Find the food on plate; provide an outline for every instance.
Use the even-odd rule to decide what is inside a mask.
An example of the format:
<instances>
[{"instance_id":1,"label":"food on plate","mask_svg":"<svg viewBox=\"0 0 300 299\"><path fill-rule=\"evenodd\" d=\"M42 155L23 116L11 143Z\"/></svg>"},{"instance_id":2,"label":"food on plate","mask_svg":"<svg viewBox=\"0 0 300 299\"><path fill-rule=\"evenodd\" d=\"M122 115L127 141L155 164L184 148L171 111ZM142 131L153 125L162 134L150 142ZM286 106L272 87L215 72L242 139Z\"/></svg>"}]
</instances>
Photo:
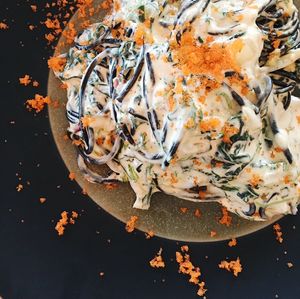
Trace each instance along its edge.
<instances>
[{"instance_id":1,"label":"food on plate","mask_svg":"<svg viewBox=\"0 0 300 299\"><path fill-rule=\"evenodd\" d=\"M193 0L185 1L167 0L122 0L115 1L111 13L100 23L93 24L78 35L68 53L52 58L50 63L56 75L67 88L68 101L66 107L69 124L68 133L78 148L78 165L88 180L95 183L129 182L136 194L135 208L149 209L152 194L160 192L196 202L217 202L242 217L254 220L265 220L280 214L296 213L300 194L300 100L292 94L299 81L300 52L299 45L300 41L298 11L291 0ZM111 174L105 177L99 175L91 166L105 164L110 168Z\"/></svg>"}]
</instances>

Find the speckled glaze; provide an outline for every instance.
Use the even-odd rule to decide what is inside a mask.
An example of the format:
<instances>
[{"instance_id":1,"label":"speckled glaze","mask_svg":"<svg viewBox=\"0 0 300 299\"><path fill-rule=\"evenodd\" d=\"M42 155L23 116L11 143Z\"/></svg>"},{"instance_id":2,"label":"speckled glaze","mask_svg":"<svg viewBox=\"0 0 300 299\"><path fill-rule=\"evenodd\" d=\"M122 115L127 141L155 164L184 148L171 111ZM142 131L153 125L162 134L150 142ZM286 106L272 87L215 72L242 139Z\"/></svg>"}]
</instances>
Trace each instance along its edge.
<instances>
[{"instance_id":1,"label":"speckled glaze","mask_svg":"<svg viewBox=\"0 0 300 299\"><path fill-rule=\"evenodd\" d=\"M119 184L118 188L114 190L106 190L104 186L87 182L83 177L78 169L76 148L69 142L64 140L68 123L65 114L64 105L59 108L54 108L50 105L49 110L49 119L54 138L60 154L70 172L76 173L76 180L80 186L86 190L91 199L97 203L103 209L121 221L127 222L133 214L138 216L136 228L142 231L154 231L155 235L166 238L180 241L203 242L210 242L224 240L238 237L255 232L269 225L281 217L278 217L266 222L254 222L242 219L235 215L232 215L232 225L227 227L218 223L218 220L221 216L221 205L214 203L195 203L180 199L160 193L156 193L151 200L151 208L147 211L132 208L135 197L134 193L128 184ZM67 99L65 90L59 88L60 82L50 70L48 85L48 93L51 98L57 99L62 103L66 103ZM104 10L90 18L92 22L99 22L107 12ZM199 219L193 215L197 208L200 209L202 215ZM76 13L72 20L75 24L79 24ZM216 231L217 235L211 239L210 235L210 231ZM62 51L68 51L68 46L58 48ZM183 214L180 210L182 207L187 208L187 212ZM300 0L295 0L296 6L300 8ZM95 6L103 1L95 0ZM59 46L64 40L63 36L59 42ZM98 169L99 173L104 169Z\"/></svg>"}]
</instances>

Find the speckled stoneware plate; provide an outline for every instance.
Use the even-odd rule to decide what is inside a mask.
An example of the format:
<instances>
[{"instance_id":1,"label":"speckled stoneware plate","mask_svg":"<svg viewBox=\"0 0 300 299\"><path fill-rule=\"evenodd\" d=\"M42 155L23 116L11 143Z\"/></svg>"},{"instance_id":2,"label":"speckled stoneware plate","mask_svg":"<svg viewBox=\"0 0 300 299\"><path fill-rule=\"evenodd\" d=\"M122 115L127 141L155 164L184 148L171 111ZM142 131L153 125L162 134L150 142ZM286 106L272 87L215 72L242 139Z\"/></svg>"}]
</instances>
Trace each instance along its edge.
<instances>
[{"instance_id":1,"label":"speckled stoneware plate","mask_svg":"<svg viewBox=\"0 0 300 299\"><path fill-rule=\"evenodd\" d=\"M254 222L245 220L233 215L232 225L227 227L218 223L218 220L221 216L221 205L214 203L193 203L160 193L156 193L151 200L151 208L147 211L139 210L132 208L135 195L128 184L120 184L118 188L114 190L106 190L103 186L89 183L84 179L79 170L77 164L77 155L75 147L64 139L68 125L63 108L54 108L50 105L49 110L49 117L53 135L59 151L69 171L75 173L78 184L87 191L89 196L101 207L110 214L123 222L127 222L133 214L139 217L135 227L142 231L147 231L151 230L158 236L170 239L182 241L203 242L210 242L223 240L241 236L252 233L269 225L280 218L280 217L267 222ZM67 99L65 91L59 87L60 81L55 78L52 72L49 73L48 93L52 99L57 99L61 102L66 103ZM103 10L91 17L91 22L99 22L107 12ZM64 38L63 36L59 42L61 51L67 51L69 46L63 46ZM198 207L201 211L202 216L198 218L194 216L194 212ZM76 13L72 20L75 26L80 24ZM209 233L216 230L216 236L212 238ZM187 208L187 212L183 214L179 208ZM95 0L95 6L100 4L102 0ZM299 8L300 1L296 1ZM78 31L82 30L78 25Z\"/></svg>"}]
</instances>

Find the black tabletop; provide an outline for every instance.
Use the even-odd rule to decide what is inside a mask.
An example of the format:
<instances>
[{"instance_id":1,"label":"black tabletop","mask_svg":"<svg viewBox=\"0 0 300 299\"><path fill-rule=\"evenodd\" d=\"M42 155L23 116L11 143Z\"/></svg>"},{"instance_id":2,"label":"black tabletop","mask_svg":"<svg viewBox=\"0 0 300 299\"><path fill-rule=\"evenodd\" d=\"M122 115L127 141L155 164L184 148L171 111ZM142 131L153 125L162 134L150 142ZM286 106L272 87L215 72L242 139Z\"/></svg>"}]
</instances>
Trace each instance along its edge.
<instances>
[{"instance_id":1,"label":"black tabletop","mask_svg":"<svg viewBox=\"0 0 300 299\"><path fill-rule=\"evenodd\" d=\"M36 115L26 110L24 103L27 99L33 98L35 93L46 95L48 69L46 61L52 51L44 38L44 26L39 23L45 19L45 13L42 9L47 2L43 0L37 1L38 10L35 14L30 7L31 1L0 0L0 22L5 22L10 27L6 30L0 30L1 50L0 60L1 108L1 132L0 139L1 161L0 236L0 294L4 299L63 298L132 298L197 298L197 287L188 282L188 277L178 273L178 266L175 259L175 252L179 250L182 243L163 239L157 237L147 240L144 234L138 231L130 234L125 231L124 224L115 219L100 208L89 198L83 194L76 182L68 179L69 173L59 155L53 140L46 110ZM300 267L298 262L300 246L300 216L287 216L279 222L282 227L284 240L281 245L276 240L272 227L267 228L254 234L238 239L236 247L229 248L228 241L208 244L189 244L192 263L199 266L208 290L206 298L300 298ZM54 228L62 211L75 211L79 213L79 217L75 224L67 226L65 234L59 238ZM239 257L244 269L237 278L227 271L218 268L219 262L227 258L230 260ZM149 262L161 247L166 266L162 269L154 269L149 266ZM41 84L38 88L21 86L18 79L27 73ZM27 29L30 24L38 26L33 31ZM18 193L16 188L20 183L24 188ZM292 269L287 266L288 262L294 263ZM46 198L46 202L40 203L40 197Z\"/></svg>"}]
</instances>

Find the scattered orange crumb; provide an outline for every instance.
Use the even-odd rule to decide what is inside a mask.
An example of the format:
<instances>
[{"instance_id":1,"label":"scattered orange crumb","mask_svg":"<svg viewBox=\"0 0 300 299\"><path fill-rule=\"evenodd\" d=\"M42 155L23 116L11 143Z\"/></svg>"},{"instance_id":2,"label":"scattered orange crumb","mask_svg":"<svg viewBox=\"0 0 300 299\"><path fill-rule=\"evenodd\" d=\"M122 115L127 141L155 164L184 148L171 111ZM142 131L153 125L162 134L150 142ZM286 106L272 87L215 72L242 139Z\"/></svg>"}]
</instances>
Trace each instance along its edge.
<instances>
[{"instance_id":1,"label":"scattered orange crumb","mask_svg":"<svg viewBox=\"0 0 300 299\"><path fill-rule=\"evenodd\" d=\"M48 59L48 67L54 71L62 72L66 63L66 58L60 57L50 57L52 58Z\"/></svg>"},{"instance_id":2,"label":"scattered orange crumb","mask_svg":"<svg viewBox=\"0 0 300 299\"><path fill-rule=\"evenodd\" d=\"M289 262L287 264L288 268L292 268L294 266L293 263Z\"/></svg>"},{"instance_id":3,"label":"scattered orange crumb","mask_svg":"<svg viewBox=\"0 0 300 299\"><path fill-rule=\"evenodd\" d=\"M59 236L63 235L65 230L65 227L68 223L68 212L64 211L61 213L61 217L57 223L55 227L55 229L58 233Z\"/></svg>"},{"instance_id":4,"label":"scattered orange crumb","mask_svg":"<svg viewBox=\"0 0 300 299\"><path fill-rule=\"evenodd\" d=\"M37 6L35 5L30 5L31 8L33 12L36 12L37 10Z\"/></svg>"},{"instance_id":5,"label":"scattered orange crumb","mask_svg":"<svg viewBox=\"0 0 300 299\"><path fill-rule=\"evenodd\" d=\"M6 23L2 22L0 22L0 29L3 30L7 30L9 27Z\"/></svg>"},{"instance_id":6,"label":"scattered orange crumb","mask_svg":"<svg viewBox=\"0 0 300 299\"><path fill-rule=\"evenodd\" d=\"M162 248L160 248L159 252L157 254L149 263L151 267L156 268L164 268L165 266L165 262L163 260L162 255L161 257L162 252Z\"/></svg>"},{"instance_id":7,"label":"scattered orange crumb","mask_svg":"<svg viewBox=\"0 0 300 299\"><path fill-rule=\"evenodd\" d=\"M186 214L188 209L184 207L181 207L180 209L181 213L185 214L185 212Z\"/></svg>"},{"instance_id":8,"label":"scattered orange crumb","mask_svg":"<svg viewBox=\"0 0 300 299\"><path fill-rule=\"evenodd\" d=\"M35 80L34 80L32 84L34 88L35 87L38 87L39 86L39 82Z\"/></svg>"},{"instance_id":9,"label":"scattered orange crumb","mask_svg":"<svg viewBox=\"0 0 300 299\"><path fill-rule=\"evenodd\" d=\"M225 269L230 272L233 272L234 276L236 276L236 278L241 271L242 273L242 265L241 265L239 257L238 257L236 261L233 260L233 261L228 262L224 260L225 261L221 261L220 265L219 263L219 268L224 269Z\"/></svg>"},{"instance_id":10,"label":"scattered orange crumb","mask_svg":"<svg viewBox=\"0 0 300 299\"><path fill-rule=\"evenodd\" d=\"M30 76L26 74L24 77L19 78L20 85L21 84L25 86L29 85L31 82Z\"/></svg>"},{"instance_id":11,"label":"scattered orange crumb","mask_svg":"<svg viewBox=\"0 0 300 299\"><path fill-rule=\"evenodd\" d=\"M42 205L46 200L46 198L45 197L41 197L39 200Z\"/></svg>"},{"instance_id":12,"label":"scattered orange crumb","mask_svg":"<svg viewBox=\"0 0 300 299\"><path fill-rule=\"evenodd\" d=\"M215 231L211 231L210 233L210 237L215 237L217 234L217 232Z\"/></svg>"},{"instance_id":13,"label":"scattered orange crumb","mask_svg":"<svg viewBox=\"0 0 300 299\"><path fill-rule=\"evenodd\" d=\"M118 188L118 184L114 183L108 183L104 184L104 185L107 190L114 190Z\"/></svg>"},{"instance_id":14,"label":"scattered orange crumb","mask_svg":"<svg viewBox=\"0 0 300 299\"><path fill-rule=\"evenodd\" d=\"M233 247L237 245L237 240L234 238L233 238L228 242L228 246L231 247Z\"/></svg>"},{"instance_id":15,"label":"scattered orange crumb","mask_svg":"<svg viewBox=\"0 0 300 299\"><path fill-rule=\"evenodd\" d=\"M136 216L131 216L130 220L126 223L126 227L125 228L128 233L130 233L134 231L136 223L138 219L138 217Z\"/></svg>"},{"instance_id":16,"label":"scattered orange crumb","mask_svg":"<svg viewBox=\"0 0 300 299\"><path fill-rule=\"evenodd\" d=\"M298 124L300 124L300 115L299 115L297 116L296 116Z\"/></svg>"},{"instance_id":17,"label":"scattered orange crumb","mask_svg":"<svg viewBox=\"0 0 300 299\"><path fill-rule=\"evenodd\" d=\"M201 212L200 209L196 209L194 213L194 215L198 218L202 217L201 216Z\"/></svg>"},{"instance_id":18,"label":"scattered orange crumb","mask_svg":"<svg viewBox=\"0 0 300 299\"><path fill-rule=\"evenodd\" d=\"M37 113L41 112L44 108L46 104L51 104L51 100L49 96L44 97L38 94L35 94L35 98L33 99L27 100L27 107L29 110L34 109Z\"/></svg>"},{"instance_id":19,"label":"scattered orange crumb","mask_svg":"<svg viewBox=\"0 0 300 299\"><path fill-rule=\"evenodd\" d=\"M154 237L154 232L151 230L145 233L146 239L150 239L150 238Z\"/></svg>"},{"instance_id":20,"label":"scattered orange crumb","mask_svg":"<svg viewBox=\"0 0 300 299\"><path fill-rule=\"evenodd\" d=\"M18 192L22 191L24 187L23 186L22 184L18 184L16 188L17 192Z\"/></svg>"},{"instance_id":21,"label":"scattered orange crumb","mask_svg":"<svg viewBox=\"0 0 300 299\"><path fill-rule=\"evenodd\" d=\"M282 235L283 235L282 231L281 230L281 226L277 223L273 225L273 228L276 235L276 240L280 243L284 242L283 241Z\"/></svg>"},{"instance_id":22,"label":"scattered orange crumb","mask_svg":"<svg viewBox=\"0 0 300 299\"><path fill-rule=\"evenodd\" d=\"M74 172L70 172L69 174L69 178L72 182L76 177L76 176Z\"/></svg>"},{"instance_id":23,"label":"scattered orange crumb","mask_svg":"<svg viewBox=\"0 0 300 299\"><path fill-rule=\"evenodd\" d=\"M190 255L188 254L187 253L189 249L187 245L185 245L181 247L181 252L176 252L176 260L179 265L179 273L182 273L189 276L189 282L198 285L199 289L197 293L198 296L202 296L206 293L207 289L204 288L205 284L204 281L200 282L199 278L201 275L200 269L199 267L195 267L190 260Z\"/></svg>"},{"instance_id":24,"label":"scattered orange crumb","mask_svg":"<svg viewBox=\"0 0 300 299\"><path fill-rule=\"evenodd\" d=\"M230 226L232 221L232 217L229 215L228 210L224 207L222 207L222 218L220 218L219 223L223 225L226 225L228 227Z\"/></svg>"},{"instance_id":25,"label":"scattered orange crumb","mask_svg":"<svg viewBox=\"0 0 300 299\"><path fill-rule=\"evenodd\" d=\"M65 37L68 44L72 44L73 43L75 38L77 34L77 32L75 28L75 24L73 22L69 22L67 29L63 31L62 35Z\"/></svg>"},{"instance_id":26,"label":"scattered orange crumb","mask_svg":"<svg viewBox=\"0 0 300 299\"><path fill-rule=\"evenodd\" d=\"M253 187L257 187L262 181L261 177L259 175L255 174L253 174L252 177L249 182Z\"/></svg>"},{"instance_id":27,"label":"scattered orange crumb","mask_svg":"<svg viewBox=\"0 0 300 299\"><path fill-rule=\"evenodd\" d=\"M93 117L89 115L84 115L86 116L81 117L81 121L84 128L89 127L94 120L94 118Z\"/></svg>"},{"instance_id":28,"label":"scattered orange crumb","mask_svg":"<svg viewBox=\"0 0 300 299\"><path fill-rule=\"evenodd\" d=\"M74 219L78 218L78 213L74 211L71 212L71 216L69 218L68 216L68 212L64 211L61 214L61 218L57 223L55 227L55 229L58 233L59 236L63 235L67 224L75 224L75 220Z\"/></svg>"}]
</instances>

